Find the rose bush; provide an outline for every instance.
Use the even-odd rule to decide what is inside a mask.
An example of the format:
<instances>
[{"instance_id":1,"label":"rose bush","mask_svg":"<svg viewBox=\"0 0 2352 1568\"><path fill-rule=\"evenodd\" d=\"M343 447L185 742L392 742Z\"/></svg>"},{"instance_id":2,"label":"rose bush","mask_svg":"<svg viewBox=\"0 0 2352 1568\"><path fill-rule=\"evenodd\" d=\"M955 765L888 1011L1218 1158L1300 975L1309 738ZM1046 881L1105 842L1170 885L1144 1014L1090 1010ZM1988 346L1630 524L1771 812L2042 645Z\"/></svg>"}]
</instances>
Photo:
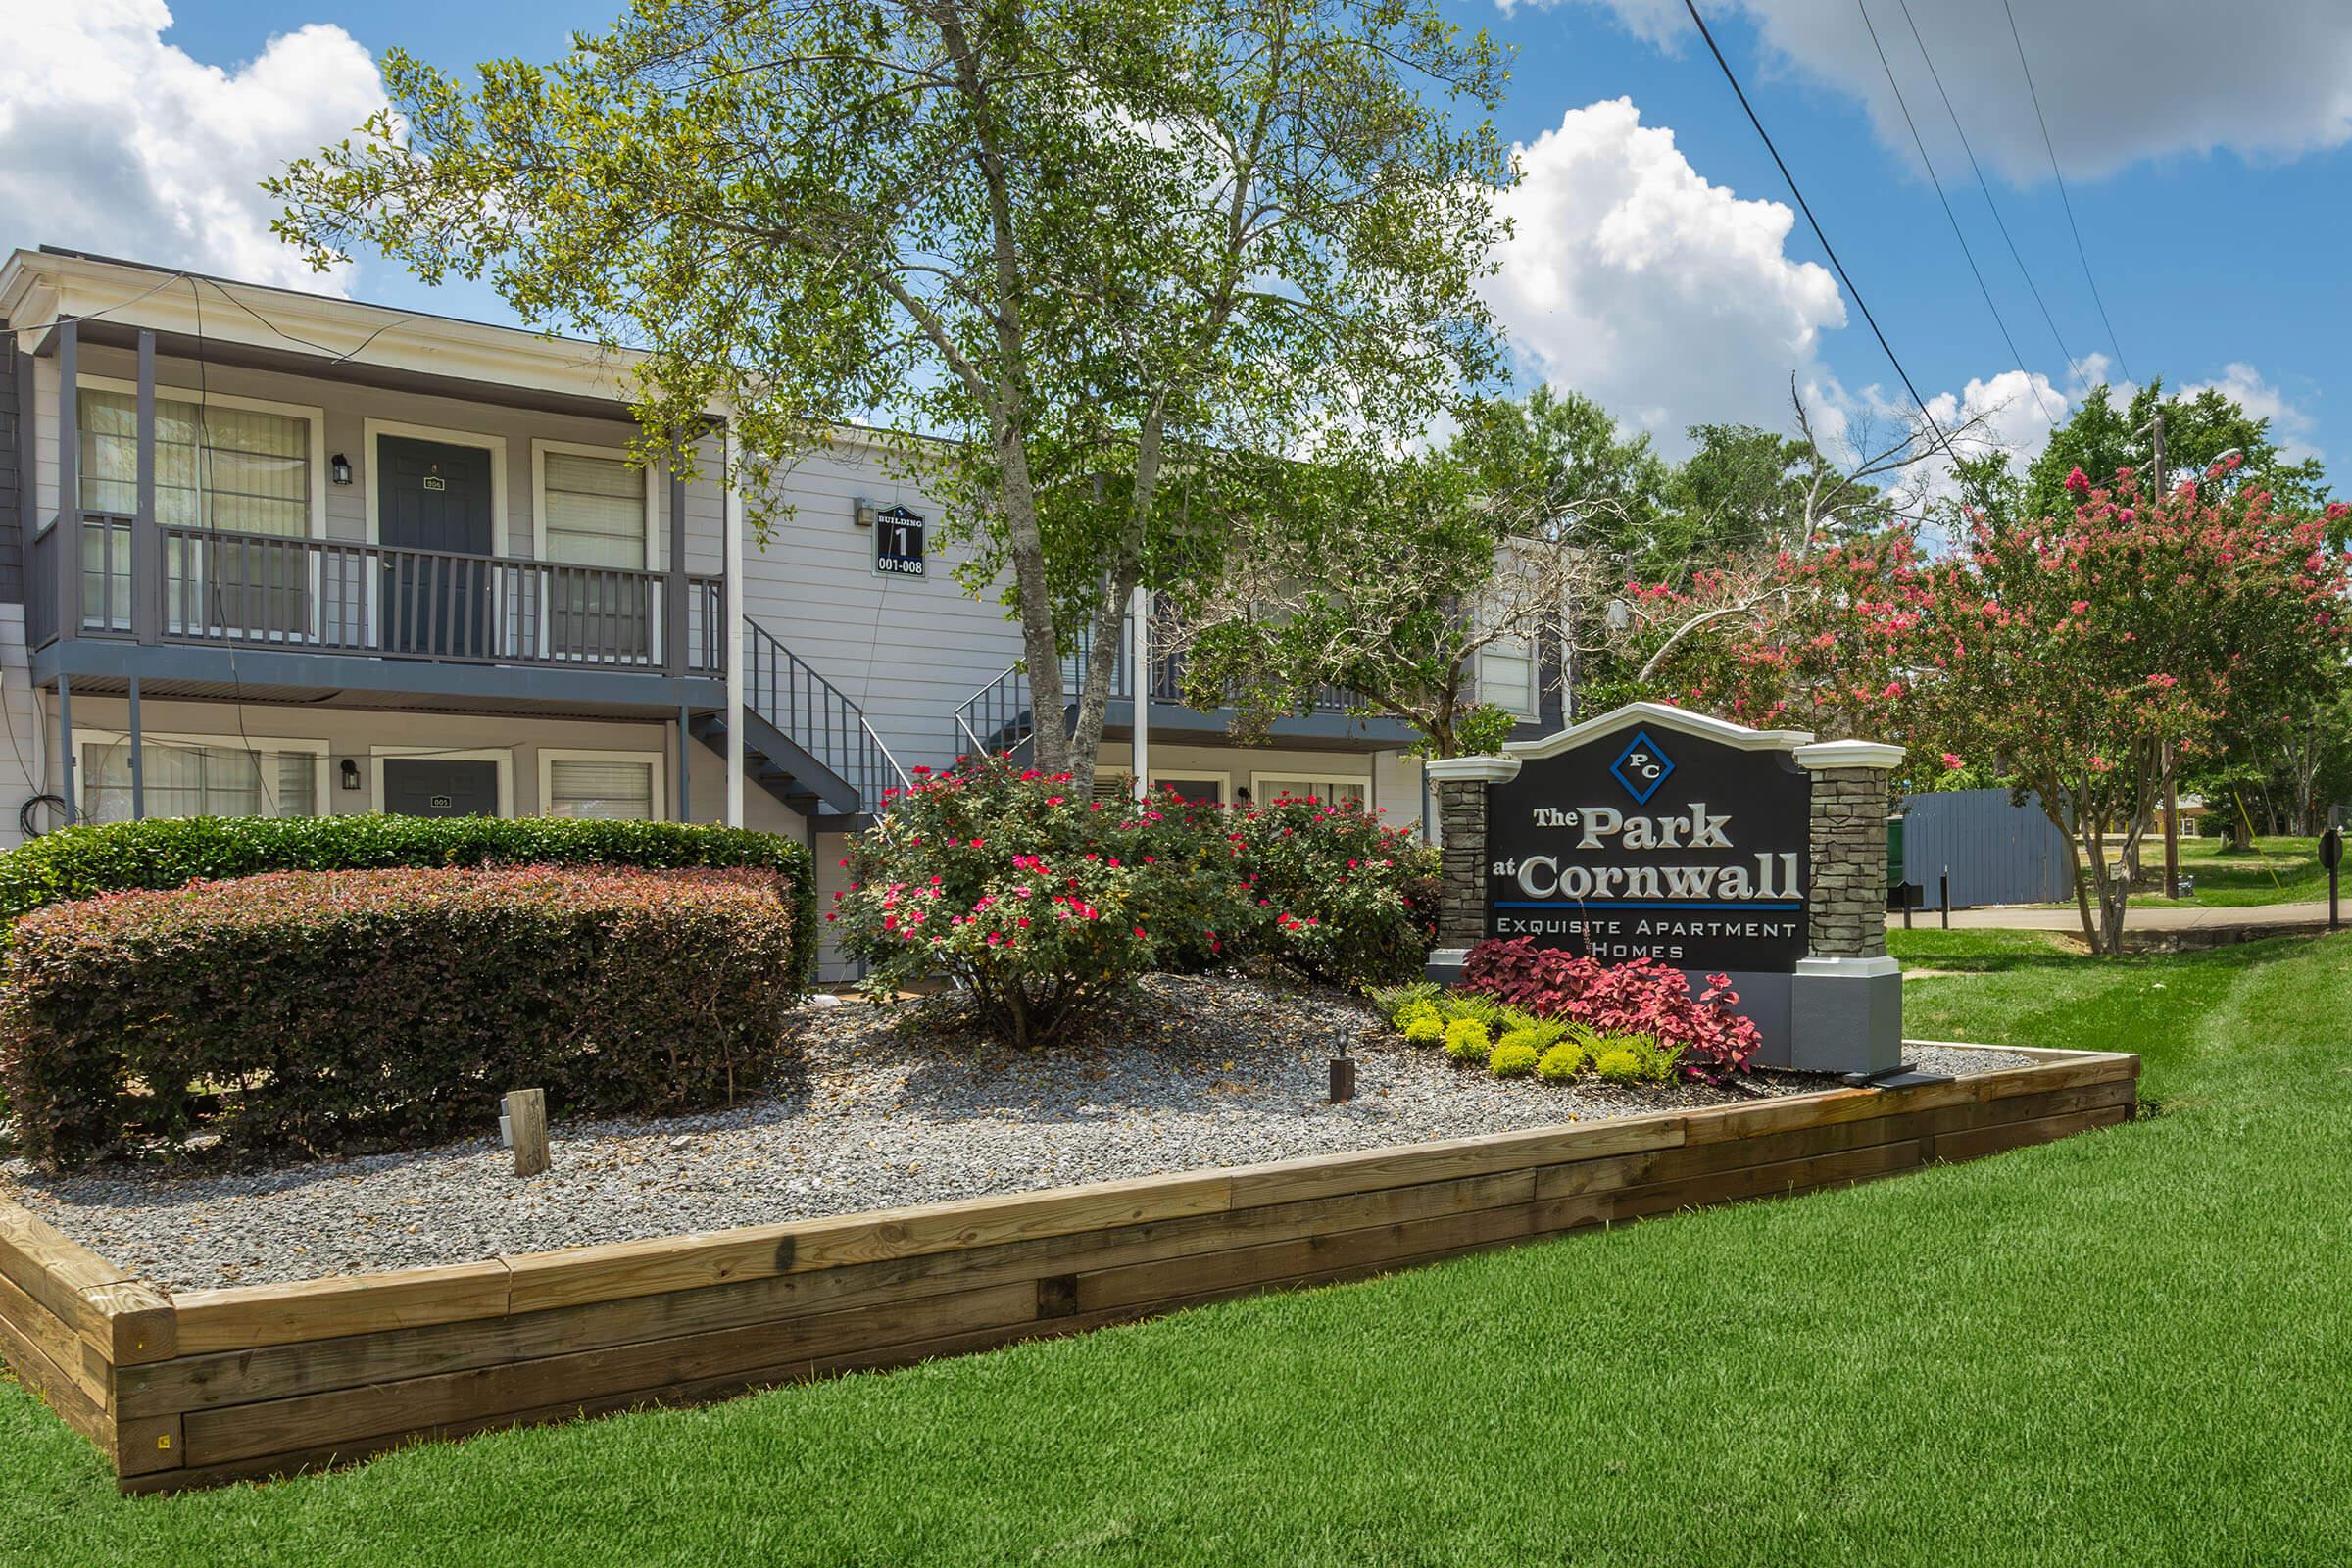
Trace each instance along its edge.
<instances>
[{"instance_id":1,"label":"rose bush","mask_svg":"<svg viewBox=\"0 0 2352 1568\"><path fill-rule=\"evenodd\" d=\"M1604 1036L1643 1035L1681 1052L1678 1066L1684 1076L1716 1081L1746 1066L1762 1043L1755 1022L1734 1010L1740 999L1726 976L1717 975L1694 997L1684 973L1647 958L1612 965L1556 949L1538 949L1529 938L1483 941L1465 958L1461 988L1540 1017L1579 1022Z\"/></svg>"},{"instance_id":2,"label":"rose bush","mask_svg":"<svg viewBox=\"0 0 2352 1568\"><path fill-rule=\"evenodd\" d=\"M899 989L943 974L959 984L978 1022L1019 1046L1047 1042L1151 971L1189 971L1260 960L1323 983L1355 984L1395 979L1417 970L1430 938L1436 854L1356 809L1301 799L1233 809L1165 796L1141 805L1077 796L1071 779L989 758L890 793L886 817L855 842L847 861L851 882L828 913L846 952L867 963L874 984Z\"/></svg>"},{"instance_id":3,"label":"rose bush","mask_svg":"<svg viewBox=\"0 0 2352 1568\"><path fill-rule=\"evenodd\" d=\"M1285 797L1263 806L1207 809L1202 819L1242 850L1237 866L1243 883L1246 949L1311 981L1355 987L1393 983L1418 975L1435 937L1437 852L1414 841L1405 829L1386 826L1357 807Z\"/></svg>"},{"instance_id":4,"label":"rose bush","mask_svg":"<svg viewBox=\"0 0 2352 1568\"><path fill-rule=\"evenodd\" d=\"M1201 831L1191 815L1089 799L1075 792L1072 779L991 759L948 773L919 775L914 785L887 796L888 815L856 841L846 862L852 882L828 913L847 952L869 965L869 983L898 989L944 973L965 989L978 1022L1019 1046L1049 1041L1140 977L1200 951L1219 957L1242 915L1239 845Z\"/></svg>"}]
</instances>

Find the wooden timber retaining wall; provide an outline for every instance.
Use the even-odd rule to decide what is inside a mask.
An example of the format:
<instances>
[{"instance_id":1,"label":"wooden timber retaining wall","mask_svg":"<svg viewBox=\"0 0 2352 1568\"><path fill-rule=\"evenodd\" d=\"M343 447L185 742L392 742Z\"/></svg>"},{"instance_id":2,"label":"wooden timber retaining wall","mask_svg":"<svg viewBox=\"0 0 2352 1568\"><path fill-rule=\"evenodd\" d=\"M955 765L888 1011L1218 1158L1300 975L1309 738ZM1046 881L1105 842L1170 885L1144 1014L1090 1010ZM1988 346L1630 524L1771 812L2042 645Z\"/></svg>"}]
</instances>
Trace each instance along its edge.
<instances>
[{"instance_id":1,"label":"wooden timber retaining wall","mask_svg":"<svg viewBox=\"0 0 2352 1568\"><path fill-rule=\"evenodd\" d=\"M169 1491L349 1462L411 1441L656 1404L698 1402L855 1368L882 1367L1087 1329L1264 1289L1358 1277L1463 1252L1697 1205L1833 1187L2048 1140L2128 1119L2136 1101L2136 1055L2033 1051L2034 1065L1893 1089L1852 1089L1726 1106L389 1273L164 1295L68 1240L19 1206L0 1202L0 1358L109 1456L125 1491Z\"/></svg>"}]
</instances>

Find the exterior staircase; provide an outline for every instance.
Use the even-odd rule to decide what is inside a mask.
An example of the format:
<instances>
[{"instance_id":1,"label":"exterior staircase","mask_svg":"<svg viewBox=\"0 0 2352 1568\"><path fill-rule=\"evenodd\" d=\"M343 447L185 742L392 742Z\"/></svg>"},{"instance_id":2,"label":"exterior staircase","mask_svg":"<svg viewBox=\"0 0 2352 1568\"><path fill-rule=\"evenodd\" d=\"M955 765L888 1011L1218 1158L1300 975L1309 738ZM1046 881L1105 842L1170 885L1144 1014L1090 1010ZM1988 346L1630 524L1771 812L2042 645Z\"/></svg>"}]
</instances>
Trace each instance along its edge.
<instances>
[{"instance_id":1,"label":"exterior staircase","mask_svg":"<svg viewBox=\"0 0 2352 1568\"><path fill-rule=\"evenodd\" d=\"M910 780L866 719L861 709L758 622L745 617L744 760L747 777L823 832L856 832L872 823L885 791L906 785ZM724 710L692 718L689 732L724 757L727 738Z\"/></svg>"}]
</instances>

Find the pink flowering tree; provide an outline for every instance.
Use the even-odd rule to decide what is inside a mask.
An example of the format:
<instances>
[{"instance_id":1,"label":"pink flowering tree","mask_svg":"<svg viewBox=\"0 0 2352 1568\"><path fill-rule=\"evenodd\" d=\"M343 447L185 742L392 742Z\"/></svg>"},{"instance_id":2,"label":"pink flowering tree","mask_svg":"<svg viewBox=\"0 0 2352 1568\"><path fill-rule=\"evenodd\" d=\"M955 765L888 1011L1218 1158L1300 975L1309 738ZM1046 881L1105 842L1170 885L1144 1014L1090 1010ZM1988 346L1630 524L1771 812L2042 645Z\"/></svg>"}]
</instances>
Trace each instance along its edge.
<instances>
[{"instance_id":1,"label":"pink flowering tree","mask_svg":"<svg viewBox=\"0 0 2352 1568\"><path fill-rule=\"evenodd\" d=\"M2066 480L2074 514L2028 523L1975 519L1964 551L1927 574L1924 617L1911 636L1919 688L1916 721L1965 759L1990 759L2069 835L2082 933L2094 953L2120 952L2130 890L2127 872L2170 776L2216 752L2249 725L2328 684L2344 660L2346 559L2328 539L2332 518L2277 513L2268 492L2185 481L2164 496L2145 496L2128 468L2101 486L2077 469Z\"/></svg>"}]
</instances>

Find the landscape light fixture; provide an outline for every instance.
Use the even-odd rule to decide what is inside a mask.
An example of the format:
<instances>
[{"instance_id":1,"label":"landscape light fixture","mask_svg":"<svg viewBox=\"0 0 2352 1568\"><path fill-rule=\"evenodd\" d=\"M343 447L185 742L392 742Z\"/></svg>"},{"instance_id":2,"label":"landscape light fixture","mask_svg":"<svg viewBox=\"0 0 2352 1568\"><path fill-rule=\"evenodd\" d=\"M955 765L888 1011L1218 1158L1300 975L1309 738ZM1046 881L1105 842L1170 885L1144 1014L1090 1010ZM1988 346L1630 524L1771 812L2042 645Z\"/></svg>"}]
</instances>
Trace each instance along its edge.
<instances>
[{"instance_id":1,"label":"landscape light fixture","mask_svg":"<svg viewBox=\"0 0 2352 1568\"><path fill-rule=\"evenodd\" d=\"M1338 1053L1331 1060L1329 1066L1329 1102L1336 1104L1352 1100L1356 1092L1356 1062L1349 1054L1349 1036L1343 1030L1338 1037Z\"/></svg>"}]
</instances>

